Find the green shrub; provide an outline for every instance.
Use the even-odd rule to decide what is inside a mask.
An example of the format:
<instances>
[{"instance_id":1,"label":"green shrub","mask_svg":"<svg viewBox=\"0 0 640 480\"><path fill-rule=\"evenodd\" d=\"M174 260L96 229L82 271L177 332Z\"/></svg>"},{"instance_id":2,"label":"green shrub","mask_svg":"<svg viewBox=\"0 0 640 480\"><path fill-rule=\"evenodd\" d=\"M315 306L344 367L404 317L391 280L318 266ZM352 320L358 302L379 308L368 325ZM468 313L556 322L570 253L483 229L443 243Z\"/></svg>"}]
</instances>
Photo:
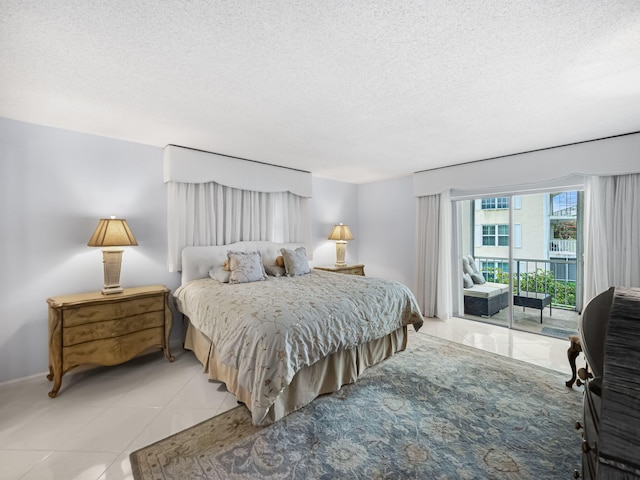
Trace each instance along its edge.
<instances>
[{"instance_id":1,"label":"green shrub","mask_svg":"<svg viewBox=\"0 0 640 480\"><path fill-rule=\"evenodd\" d=\"M547 270L538 269L534 272L520 273L520 290L532 292L547 293L551 294L552 298L552 304L556 305L576 307L576 283L572 281L566 281L556 280L552 272ZM486 280L497 283L508 284L509 282L510 274L499 269L489 268L485 275ZM516 274L513 274L513 293L516 294L518 290L518 279Z\"/></svg>"}]
</instances>

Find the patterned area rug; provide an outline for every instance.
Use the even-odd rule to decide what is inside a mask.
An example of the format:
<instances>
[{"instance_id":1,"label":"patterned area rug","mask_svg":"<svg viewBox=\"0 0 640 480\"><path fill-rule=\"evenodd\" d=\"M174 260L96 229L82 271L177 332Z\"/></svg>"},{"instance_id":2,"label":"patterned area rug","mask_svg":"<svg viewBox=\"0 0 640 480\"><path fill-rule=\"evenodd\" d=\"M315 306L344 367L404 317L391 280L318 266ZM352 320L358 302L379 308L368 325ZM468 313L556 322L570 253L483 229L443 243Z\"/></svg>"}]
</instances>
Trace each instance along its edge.
<instances>
[{"instance_id":1,"label":"patterned area rug","mask_svg":"<svg viewBox=\"0 0 640 480\"><path fill-rule=\"evenodd\" d=\"M573 424L581 415L581 391L566 388L563 374L421 334L413 334L418 338L409 349L367 370L356 384L343 387L339 392L320 397L304 408L267 427L254 427L247 409L241 406L137 451L130 455L135 480L222 479L488 479L539 479L568 478L581 462L580 437Z\"/></svg>"}]
</instances>

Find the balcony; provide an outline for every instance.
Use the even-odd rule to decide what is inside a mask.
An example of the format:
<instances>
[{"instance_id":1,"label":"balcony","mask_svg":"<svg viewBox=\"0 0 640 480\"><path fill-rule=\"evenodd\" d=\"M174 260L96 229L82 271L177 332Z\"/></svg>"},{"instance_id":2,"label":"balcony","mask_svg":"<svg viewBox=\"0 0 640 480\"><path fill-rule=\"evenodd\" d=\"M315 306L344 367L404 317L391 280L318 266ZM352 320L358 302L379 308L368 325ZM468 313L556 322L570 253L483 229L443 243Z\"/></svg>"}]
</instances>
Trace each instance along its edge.
<instances>
[{"instance_id":1,"label":"balcony","mask_svg":"<svg viewBox=\"0 0 640 480\"><path fill-rule=\"evenodd\" d=\"M507 284L512 280L513 297L511 303L518 296L531 292L551 295L551 305L541 309L517 306L513 306L513 328L563 338L577 332L579 315L576 305L576 288L577 262L575 258L575 241L563 240L560 242L574 242L574 257L562 259L514 259L512 265L507 258L491 257L475 257L477 266L487 281L491 282ZM490 317L477 317L466 315L464 317L503 326L508 326L508 309L504 309ZM562 246L570 248L571 244Z\"/></svg>"},{"instance_id":2,"label":"balcony","mask_svg":"<svg viewBox=\"0 0 640 480\"><path fill-rule=\"evenodd\" d=\"M576 254L576 240L560 239L552 239L549 245L549 249L550 255L557 256L562 256L571 257L575 258Z\"/></svg>"}]
</instances>

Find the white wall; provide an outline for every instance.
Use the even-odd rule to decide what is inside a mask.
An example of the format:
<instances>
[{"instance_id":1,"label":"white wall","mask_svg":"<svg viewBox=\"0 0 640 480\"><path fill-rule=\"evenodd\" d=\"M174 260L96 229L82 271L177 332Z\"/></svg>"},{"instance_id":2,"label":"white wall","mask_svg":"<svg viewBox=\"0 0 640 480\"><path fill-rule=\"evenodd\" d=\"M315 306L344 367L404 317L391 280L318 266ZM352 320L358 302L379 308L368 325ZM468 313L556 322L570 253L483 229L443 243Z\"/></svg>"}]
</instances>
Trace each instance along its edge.
<instances>
[{"instance_id":1,"label":"white wall","mask_svg":"<svg viewBox=\"0 0 640 480\"><path fill-rule=\"evenodd\" d=\"M411 288L415 294L415 230L416 200L413 194L412 176L367 184L359 185L358 216L359 229L362 240L359 247L359 262L365 264L365 273L369 276L389 278L403 283Z\"/></svg>"},{"instance_id":2,"label":"white wall","mask_svg":"<svg viewBox=\"0 0 640 480\"><path fill-rule=\"evenodd\" d=\"M346 260L348 264L360 263L365 265L365 274L369 276L387 278L401 282L413 289L415 281L415 230L416 200L413 194L413 181L411 176L361 185L348 184L314 177L312 211L314 252L313 265L332 265L335 261L335 244L327 239L333 225L341 222L349 225L355 239L348 242Z\"/></svg>"},{"instance_id":3,"label":"white wall","mask_svg":"<svg viewBox=\"0 0 640 480\"><path fill-rule=\"evenodd\" d=\"M0 245L0 291L2 310L0 333L0 382L44 371L48 368L48 324L46 299L51 296L102 289L103 275L101 249L85 246L100 218L111 215L126 218L140 246L126 248L123 257L121 283L124 287L161 283L173 289L179 284L179 274L170 274L165 266L166 252L166 206L165 187L162 180L162 150L158 148L8 120L0 118L0 221L2 226Z\"/></svg>"},{"instance_id":4,"label":"white wall","mask_svg":"<svg viewBox=\"0 0 640 480\"><path fill-rule=\"evenodd\" d=\"M348 225L355 239L348 242L345 261L350 264L361 262L359 252L364 238L360 231L358 219L358 185L350 184L331 180L313 177L313 195L311 205L313 256L309 264L313 266L334 265L336 260L336 251L335 242L327 239L334 225L341 223Z\"/></svg>"}]
</instances>

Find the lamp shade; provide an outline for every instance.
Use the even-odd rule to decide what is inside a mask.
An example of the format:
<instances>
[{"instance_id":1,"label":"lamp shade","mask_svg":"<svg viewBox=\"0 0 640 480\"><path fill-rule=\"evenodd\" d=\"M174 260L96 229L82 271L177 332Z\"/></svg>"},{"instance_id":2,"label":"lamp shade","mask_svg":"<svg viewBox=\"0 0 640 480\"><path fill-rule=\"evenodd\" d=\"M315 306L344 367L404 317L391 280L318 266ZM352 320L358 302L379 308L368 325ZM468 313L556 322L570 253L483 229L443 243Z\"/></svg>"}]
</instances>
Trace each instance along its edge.
<instances>
[{"instance_id":1,"label":"lamp shade","mask_svg":"<svg viewBox=\"0 0 640 480\"><path fill-rule=\"evenodd\" d=\"M125 246L137 246L138 244L134 236L129 228L125 219L108 218L110 219L100 219L98 225L95 230L87 245L94 247Z\"/></svg>"},{"instance_id":2,"label":"lamp shade","mask_svg":"<svg viewBox=\"0 0 640 480\"><path fill-rule=\"evenodd\" d=\"M348 226L341 223L339 225L335 225L332 230L328 238L330 240L338 240L340 241L353 240L352 234Z\"/></svg>"}]
</instances>

